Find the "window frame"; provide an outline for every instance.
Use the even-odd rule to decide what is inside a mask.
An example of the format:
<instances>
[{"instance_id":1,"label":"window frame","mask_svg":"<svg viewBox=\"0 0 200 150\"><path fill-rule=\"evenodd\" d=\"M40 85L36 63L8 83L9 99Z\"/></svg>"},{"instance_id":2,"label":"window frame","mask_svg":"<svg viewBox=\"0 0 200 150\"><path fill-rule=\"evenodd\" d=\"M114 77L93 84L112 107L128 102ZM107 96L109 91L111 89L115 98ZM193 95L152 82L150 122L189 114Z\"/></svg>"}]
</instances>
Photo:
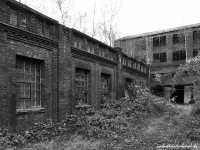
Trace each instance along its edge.
<instances>
[{"instance_id":1,"label":"window frame","mask_svg":"<svg viewBox=\"0 0 200 150\"><path fill-rule=\"evenodd\" d=\"M76 105L89 104L89 84L90 80L89 82L90 71L82 68L76 68L75 73L75 91L76 95L75 100ZM76 77L78 76L81 78ZM82 81L81 79L82 76ZM83 95L84 94L86 95ZM81 97L78 97L79 96Z\"/></svg>"},{"instance_id":2,"label":"window frame","mask_svg":"<svg viewBox=\"0 0 200 150\"><path fill-rule=\"evenodd\" d=\"M186 60L186 50L180 50L178 51L174 51L172 55L173 56L172 59L173 61L177 61ZM184 53L183 54L183 52L184 52Z\"/></svg>"},{"instance_id":3,"label":"window frame","mask_svg":"<svg viewBox=\"0 0 200 150\"><path fill-rule=\"evenodd\" d=\"M32 58L30 58L22 56L18 56L16 57L16 61L17 81L17 96L16 109L20 109L24 110L25 109L29 109L42 108L42 61ZM26 87L29 87L28 90L25 88L25 85L29 85ZM27 98L26 96L27 92L29 96ZM23 94L23 95L20 94L24 93ZM23 61L23 66L22 64ZM29 104L29 108L28 106Z\"/></svg>"},{"instance_id":4,"label":"window frame","mask_svg":"<svg viewBox=\"0 0 200 150\"><path fill-rule=\"evenodd\" d=\"M161 36L155 37L153 39L153 47L157 47L166 46L167 41L165 40L167 40L166 35Z\"/></svg>"},{"instance_id":5,"label":"window frame","mask_svg":"<svg viewBox=\"0 0 200 150\"><path fill-rule=\"evenodd\" d=\"M153 61L156 62L167 62L167 53L165 52L161 53L154 53L153 56ZM163 57L164 56L166 57Z\"/></svg>"}]
</instances>

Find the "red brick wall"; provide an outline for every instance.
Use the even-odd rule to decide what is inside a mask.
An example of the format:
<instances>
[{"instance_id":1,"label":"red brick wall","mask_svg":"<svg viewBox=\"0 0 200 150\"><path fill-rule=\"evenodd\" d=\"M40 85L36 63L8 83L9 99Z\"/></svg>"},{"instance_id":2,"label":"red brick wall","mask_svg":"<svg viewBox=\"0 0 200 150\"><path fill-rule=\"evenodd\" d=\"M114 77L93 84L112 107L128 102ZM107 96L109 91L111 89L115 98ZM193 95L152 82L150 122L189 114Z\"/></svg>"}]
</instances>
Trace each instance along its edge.
<instances>
[{"instance_id":1,"label":"red brick wall","mask_svg":"<svg viewBox=\"0 0 200 150\"><path fill-rule=\"evenodd\" d=\"M82 47L86 49L79 49L73 47L74 42L73 37L75 30L67 28L48 18L33 11L29 8L24 8L24 6L15 1L16 4L11 5L11 1L1 1L0 2L0 116L0 122L14 130L23 130L30 126L35 122L43 121L46 119L52 119L55 121L59 121L65 118L66 114L72 112L75 107L75 74L76 68L86 69L90 71L89 98L89 103L96 109L100 108L101 92L101 75L102 73L110 75L111 79L110 100L114 100L123 96L124 76L132 77L134 71L128 72L123 68L122 61L122 57L123 53L108 46L82 33L77 32L76 34L85 39L89 38L89 44L94 44L94 53L88 53L85 46ZM16 111L17 92L16 71L16 59L18 55L40 60L42 61L42 106L45 110L33 112L29 110L26 112L20 113ZM26 29L20 29L20 14L26 14ZM17 21L15 16L10 19L10 12L14 13L17 12ZM140 74L136 74L136 76L140 76ZM16 5L20 4L17 8Z\"/></svg>"}]
</instances>

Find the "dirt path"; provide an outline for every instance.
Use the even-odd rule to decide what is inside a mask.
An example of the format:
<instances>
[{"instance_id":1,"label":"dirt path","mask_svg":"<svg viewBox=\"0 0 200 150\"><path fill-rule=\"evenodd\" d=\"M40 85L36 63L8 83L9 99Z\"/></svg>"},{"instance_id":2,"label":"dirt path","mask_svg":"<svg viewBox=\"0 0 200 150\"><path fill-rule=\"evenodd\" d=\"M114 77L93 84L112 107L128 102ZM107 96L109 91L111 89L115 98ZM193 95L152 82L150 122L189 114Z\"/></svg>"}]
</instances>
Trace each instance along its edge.
<instances>
[{"instance_id":1,"label":"dirt path","mask_svg":"<svg viewBox=\"0 0 200 150\"><path fill-rule=\"evenodd\" d=\"M142 127L137 128L133 131L132 132L135 138L132 141L132 145L130 149L147 150L151 150L149 149L155 150L158 144L159 145L166 144L170 144L169 142L171 137L178 128L179 126L179 122L178 120L184 115L189 115L192 109L192 106L188 105L181 105L167 104L175 110L175 114L174 115L170 115L170 113L167 113L160 117L151 118L145 121Z\"/></svg>"}]
</instances>

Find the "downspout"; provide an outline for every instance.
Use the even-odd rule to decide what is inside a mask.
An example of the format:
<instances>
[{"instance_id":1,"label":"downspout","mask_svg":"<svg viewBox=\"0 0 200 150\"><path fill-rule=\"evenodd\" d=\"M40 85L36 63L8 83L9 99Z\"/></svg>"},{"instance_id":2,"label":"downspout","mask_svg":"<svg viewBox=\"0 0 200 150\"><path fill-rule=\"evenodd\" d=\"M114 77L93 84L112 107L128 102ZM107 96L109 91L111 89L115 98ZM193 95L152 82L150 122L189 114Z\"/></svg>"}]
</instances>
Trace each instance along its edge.
<instances>
[{"instance_id":1,"label":"downspout","mask_svg":"<svg viewBox=\"0 0 200 150\"><path fill-rule=\"evenodd\" d=\"M186 57L186 63L188 61L187 54L188 56L187 51L187 40L186 27L184 30L185 41L185 45Z\"/></svg>"},{"instance_id":2,"label":"downspout","mask_svg":"<svg viewBox=\"0 0 200 150\"><path fill-rule=\"evenodd\" d=\"M60 25L58 24L59 31L57 32L59 33L58 36L58 43L57 58L57 121L59 122L60 121L59 116L59 76L60 72L59 65L59 59L60 45Z\"/></svg>"}]
</instances>

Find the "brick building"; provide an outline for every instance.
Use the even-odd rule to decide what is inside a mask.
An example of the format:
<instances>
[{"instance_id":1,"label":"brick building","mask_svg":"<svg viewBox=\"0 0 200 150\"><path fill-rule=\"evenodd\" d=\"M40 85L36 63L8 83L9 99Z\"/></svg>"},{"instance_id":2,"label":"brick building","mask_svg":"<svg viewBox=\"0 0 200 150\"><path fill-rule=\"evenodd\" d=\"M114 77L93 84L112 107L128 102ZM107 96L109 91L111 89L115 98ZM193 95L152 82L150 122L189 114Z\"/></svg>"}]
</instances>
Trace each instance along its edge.
<instances>
[{"instance_id":1,"label":"brick building","mask_svg":"<svg viewBox=\"0 0 200 150\"><path fill-rule=\"evenodd\" d=\"M192 25L183 26L175 28L152 32L143 34L124 37L115 41L115 46L121 47L125 53L129 56L141 61L145 61L149 63L151 67L150 67L152 78L156 72L166 78L162 84L162 89L160 89L161 95L168 99L177 96L176 103L184 104L188 104L192 97L192 89L191 87L192 83L188 83L184 81L184 78L188 76L179 77L175 86L176 92L172 94L171 88L172 78L174 75L177 68L178 67L186 62L186 60L197 55L199 51L200 45L200 24L194 24ZM150 85L154 85L153 81Z\"/></svg>"},{"instance_id":2,"label":"brick building","mask_svg":"<svg viewBox=\"0 0 200 150\"><path fill-rule=\"evenodd\" d=\"M96 109L98 109L106 102L112 101L123 96L128 84L133 80L134 76L137 80L136 83L146 87L147 83L149 70L147 65L123 53L120 48L113 48L93 38L74 29L68 28L61 25L56 21L14 0L1 0L0 3L0 116L0 122L11 129L16 130L24 129L34 123L50 119L57 121L61 120L65 117L66 113L71 113L77 106L84 105L90 105Z\"/></svg>"}]
</instances>

